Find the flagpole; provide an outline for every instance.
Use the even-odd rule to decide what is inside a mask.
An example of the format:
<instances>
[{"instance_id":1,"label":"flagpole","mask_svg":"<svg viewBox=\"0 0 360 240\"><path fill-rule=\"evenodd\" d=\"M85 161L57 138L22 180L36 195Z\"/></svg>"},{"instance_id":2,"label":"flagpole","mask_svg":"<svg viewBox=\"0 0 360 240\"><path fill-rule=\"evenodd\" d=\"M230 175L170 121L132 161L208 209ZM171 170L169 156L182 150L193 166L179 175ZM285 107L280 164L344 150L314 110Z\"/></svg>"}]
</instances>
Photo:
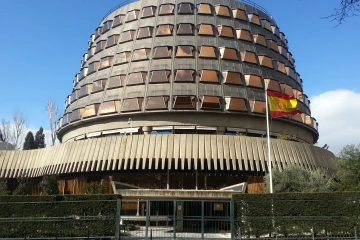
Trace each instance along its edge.
<instances>
[{"instance_id":1,"label":"flagpole","mask_svg":"<svg viewBox=\"0 0 360 240\"><path fill-rule=\"evenodd\" d=\"M266 116L267 134L267 139L268 157L268 168L269 172L270 186L270 192L272 195L273 191L273 187L272 170L271 154L270 151L270 139L269 122L269 115L268 102L267 87L268 83L265 82L265 90L266 108Z\"/></svg>"}]
</instances>

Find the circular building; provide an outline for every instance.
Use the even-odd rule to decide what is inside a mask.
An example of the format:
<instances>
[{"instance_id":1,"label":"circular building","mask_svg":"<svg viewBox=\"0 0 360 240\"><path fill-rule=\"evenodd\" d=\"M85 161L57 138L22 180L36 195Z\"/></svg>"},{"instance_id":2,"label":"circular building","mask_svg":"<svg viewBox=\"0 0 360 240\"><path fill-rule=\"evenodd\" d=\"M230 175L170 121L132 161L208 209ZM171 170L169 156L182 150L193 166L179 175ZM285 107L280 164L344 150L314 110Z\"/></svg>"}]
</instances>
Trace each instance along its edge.
<instances>
[{"instance_id":1,"label":"circular building","mask_svg":"<svg viewBox=\"0 0 360 240\"><path fill-rule=\"evenodd\" d=\"M267 165L265 98L265 82L270 90L296 96L302 114L292 117L272 119L270 133L272 138L271 153L274 168L282 168L287 165L299 165L311 169L320 168L330 172L334 171L333 154L312 145L318 141L318 122L311 116L310 103L305 93L284 33L280 30L274 19L267 11L251 1L219 0L169 0L165 1L142 0L125 2L108 13L90 37L86 51L81 62L81 70L75 75L72 92L68 95L58 131L58 138L63 143L51 149L53 155L41 156L41 161L30 172L35 177L45 174L59 174L66 179L99 179L109 175L113 181L142 188L173 189L218 189L246 181L250 192L260 191Z\"/></svg>"}]
</instances>

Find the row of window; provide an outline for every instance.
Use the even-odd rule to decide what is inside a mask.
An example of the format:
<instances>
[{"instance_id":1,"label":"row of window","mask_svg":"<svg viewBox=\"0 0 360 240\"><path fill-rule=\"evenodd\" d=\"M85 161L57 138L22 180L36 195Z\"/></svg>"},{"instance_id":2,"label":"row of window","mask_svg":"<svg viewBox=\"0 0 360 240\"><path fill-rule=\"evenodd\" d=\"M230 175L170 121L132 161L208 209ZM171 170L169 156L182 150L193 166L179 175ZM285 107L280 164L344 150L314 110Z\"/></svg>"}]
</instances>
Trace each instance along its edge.
<instances>
[{"instance_id":1,"label":"row of window","mask_svg":"<svg viewBox=\"0 0 360 240\"><path fill-rule=\"evenodd\" d=\"M195 13L203 15L215 15L223 17L228 17L243 21L248 21L251 23L262 27L266 30L274 34L282 40L287 45L287 41L283 33L279 31L278 27L274 25L271 25L271 22L265 19L260 19L258 15L254 14L255 13L246 14L245 10L241 9L231 9L226 6L222 5L213 6L207 3L201 3L196 5L196 7L190 3L179 3L177 13L180 14L193 14ZM157 7L153 6L143 7L141 15L140 14L140 10L136 9L127 12L127 14L122 14L115 16L113 20L109 20L104 23L103 26L98 27L96 30L92 40L95 39L112 28L119 26L124 23L134 21L140 18L146 18L155 16ZM160 4L158 15L170 15L174 14L175 10L175 5L171 4Z\"/></svg>"}]
</instances>

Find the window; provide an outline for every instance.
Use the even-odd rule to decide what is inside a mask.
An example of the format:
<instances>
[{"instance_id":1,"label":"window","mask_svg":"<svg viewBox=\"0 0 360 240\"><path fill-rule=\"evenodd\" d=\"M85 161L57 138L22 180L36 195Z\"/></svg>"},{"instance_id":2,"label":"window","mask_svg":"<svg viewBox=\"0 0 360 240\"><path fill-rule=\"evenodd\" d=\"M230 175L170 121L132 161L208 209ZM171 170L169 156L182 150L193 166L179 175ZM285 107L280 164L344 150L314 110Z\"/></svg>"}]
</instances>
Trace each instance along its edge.
<instances>
[{"instance_id":1,"label":"window","mask_svg":"<svg viewBox=\"0 0 360 240\"><path fill-rule=\"evenodd\" d=\"M173 27L174 29L173 25L159 25L157 28L156 36L171 36L173 32Z\"/></svg>"},{"instance_id":2,"label":"window","mask_svg":"<svg viewBox=\"0 0 360 240\"><path fill-rule=\"evenodd\" d=\"M142 107L143 98L133 98L129 99L124 99L123 101L122 112L139 111L141 111Z\"/></svg>"},{"instance_id":3,"label":"window","mask_svg":"<svg viewBox=\"0 0 360 240\"><path fill-rule=\"evenodd\" d=\"M261 26L265 29L271 32L272 32L271 24L268 20L264 19L262 19L261 22Z\"/></svg>"},{"instance_id":4,"label":"window","mask_svg":"<svg viewBox=\"0 0 360 240\"><path fill-rule=\"evenodd\" d=\"M155 47L154 52L153 58L155 59L164 58L171 58L172 52L172 48L168 46L164 46L160 47Z\"/></svg>"},{"instance_id":5,"label":"window","mask_svg":"<svg viewBox=\"0 0 360 240\"><path fill-rule=\"evenodd\" d=\"M194 47L192 46L177 46L176 57L194 57Z\"/></svg>"},{"instance_id":6,"label":"window","mask_svg":"<svg viewBox=\"0 0 360 240\"><path fill-rule=\"evenodd\" d=\"M84 68L82 68L80 72L80 76L79 77L81 81L84 77L86 77L88 72L88 68L86 67Z\"/></svg>"},{"instance_id":7,"label":"window","mask_svg":"<svg viewBox=\"0 0 360 240\"><path fill-rule=\"evenodd\" d=\"M121 52L116 54L115 59L115 60L114 64L120 64L128 62L130 58L131 52L129 51L125 51L127 52Z\"/></svg>"},{"instance_id":8,"label":"window","mask_svg":"<svg viewBox=\"0 0 360 240\"><path fill-rule=\"evenodd\" d=\"M218 83L219 81L218 76L218 72L214 70L201 70L199 74L199 81L201 82Z\"/></svg>"},{"instance_id":9,"label":"window","mask_svg":"<svg viewBox=\"0 0 360 240\"><path fill-rule=\"evenodd\" d=\"M100 63L100 69L103 69L111 66L113 61L113 58L115 57L111 56L106 56L108 57L101 58Z\"/></svg>"},{"instance_id":10,"label":"window","mask_svg":"<svg viewBox=\"0 0 360 240\"><path fill-rule=\"evenodd\" d=\"M149 57L149 56L151 49L149 48L141 48L143 49L138 49L134 50L133 57L133 61L142 60L148 59Z\"/></svg>"},{"instance_id":11,"label":"window","mask_svg":"<svg viewBox=\"0 0 360 240\"><path fill-rule=\"evenodd\" d=\"M152 37L153 27L141 27L143 28L139 28L138 32L137 39L149 38Z\"/></svg>"},{"instance_id":12,"label":"window","mask_svg":"<svg viewBox=\"0 0 360 240\"><path fill-rule=\"evenodd\" d=\"M173 99L173 109L195 109L196 107L196 97L194 96L174 96Z\"/></svg>"},{"instance_id":13,"label":"window","mask_svg":"<svg viewBox=\"0 0 360 240\"><path fill-rule=\"evenodd\" d=\"M258 63L256 54L253 52L246 51L242 51L240 52L241 58L241 60L244 62L255 64L257 64Z\"/></svg>"},{"instance_id":14,"label":"window","mask_svg":"<svg viewBox=\"0 0 360 240\"><path fill-rule=\"evenodd\" d=\"M280 39L283 40L285 39L285 34L282 32L280 32L279 35Z\"/></svg>"},{"instance_id":15,"label":"window","mask_svg":"<svg viewBox=\"0 0 360 240\"><path fill-rule=\"evenodd\" d=\"M236 33L237 39L246 41L250 42L254 41L252 39L251 32L247 30L243 29L236 29Z\"/></svg>"},{"instance_id":16,"label":"window","mask_svg":"<svg viewBox=\"0 0 360 240\"><path fill-rule=\"evenodd\" d=\"M139 13L141 11L137 10L133 10L131 11L130 11L127 13L125 22L130 22L138 19Z\"/></svg>"},{"instance_id":17,"label":"window","mask_svg":"<svg viewBox=\"0 0 360 240\"><path fill-rule=\"evenodd\" d=\"M127 84L128 86L133 85L144 84L146 80L147 73L145 72L134 72L136 73L131 73L128 75L128 79Z\"/></svg>"},{"instance_id":18,"label":"window","mask_svg":"<svg viewBox=\"0 0 360 240\"><path fill-rule=\"evenodd\" d=\"M93 62L89 64L88 71L88 75L89 75L95 72L99 69L100 65L100 62L98 61L94 62Z\"/></svg>"},{"instance_id":19,"label":"window","mask_svg":"<svg viewBox=\"0 0 360 240\"><path fill-rule=\"evenodd\" d=\"M266 67L273 69L273 65L272 60L270 57L264 56L258 56L260 65Z\"/></svg>"},{"instance_id":20,"label":"window","mask_svg":"<svg viewBox=\"0 0 360 240\"><path fill-rule=\"evenodd\" d=\"M120 101L109 101L107 102L103 102L100 107L99 114L102 115L114 113L117 113L119 111Z\"/></svg>"},{"instance_id":21,"label":"window","mask_svg":"<svg viewBox=\"0 0 360 240\"><path fill-rule=\"evenodd\" d=\"M168 109L169 96L158 96L154 97L148 97L147 100L146 106L146 110L164 110Z\"/></svg>"},{"instance_id":22,"label":"window","mask_svg":"<svg viewBox=\"0 0 360 240\"><path fill-rule=\"evenodd\" d=\"M260 26L261 25L260 22L259 16L255 14L248 14L248 16L249 22Z\"/></svg>"},{"instance_id":23,"label":"window","mask_svg":"<svg viewBox=\"0 0 360 240\"><path fill-rule=\"evenodd\" d=\"M293 95L293 91L292 87L286 84L280 84L281 91L286 94L289 95Z\"/></svg>"},{"instance_id":24,"label":"window","mask_svg":"<svg viewBox=\"0 0 360 240\"><path fill-rule=\"evenodd\" d=\"M106 48L111 47L117 45L119 38L120 35L113 35L108 38Z\"/></svg>"},{"instance_id":25,"label":"window","mask_svg":"<svg viewBox=\"0 0 360 240\"><path fill-rule=\"evenodd\" d=\"M298 99L302 98L302 92L296 89L293 89L293 93L294 97Z\"/></svg>"},{"instance_id":26,"label":"window","mask_svg":"<svg viewBox=\"0 0 360 240\"><path fill-rule=\"evenodd\" d=\"M247 21L247 19L245 11L240 9L234 9L232 10L234 18L240 20Z\"/></svg>"},{"instance_id":27,"label":"window","mask_svg":"<svg viewBox=\"0 0 360 240\"><path fill-rule=\"evenodd\" d=\"M264 89L263 88L263 84L262 80L260 76L252 75L244 75L244 79L245 79L246 86L260 88Z\"/></svg>"},{"instance_id":28,"label":"window","mask_svg":"<svg viewBox=\"0 0 360 240\"><path fill-rule=\"evenodd\" d=\"M95 104L87 106L86 106L82 115L83 118L86 118L96 116L99 108L99 104Z\"/></svg>"},{"instance_id":29,"label":"window","mask_svg":"<svg viewBox=\"0 0 360 240\"><path fill-rule=\"evenodd\" d=\"M71 118L71 122L77 121L81 119L82 115L83 111L84 113L84 108L79 108L81 109L76 109L72 111Z\"/></svg>"},{"instance_id":30,"label":"window","mask_svg":"<svg viewBox=\"0 0 360 240\"><path fill-rule=\"evenodd\" d=\"M67 113L69 114L65 114L63 117L62 127L63 126L64 126L68 124L69 124L71 117L71 113Z\"/></svg>"},{"instance_id":31,"label":"window","mask_svg":"<svg viewBox=\"0 0 360 240\"><path fill-rule=\"evenodd\" d=\"M237 51L235 49L223 47L219 49L220 51L220 58L226 60L231 60L238 61Z\"/></svg>"},{"instance_id":32,"label":"window","mask_svg":"<svg viewBox=\"0 0 360 240\"><path fill-rule=\"evenodd\" d=\"M195 80L194 76L195 74L195 70L187 69L178 69L180 70L176 70L174 82L194 82Z\"/></svg>"},{"instance_id":33,"label":"window","mask_svg":"<svg viewBox=\"0 0 360 240\"><path fill-rule=\"evenodd\" d=\"M280 35L279 28L276 26L271 25L273 26L271 26L272 32L273 34L279 37L280 37Z\"/></svg>"},{"instance_id":34,"label":"window","mask_svg":"<svg viewBox=\"0 0 360 240\"><path fill-rule=\"evenodd\" d=\"M143 18L154 17L155 15L156 7L154 6L147 6L149 7L144 7L142 13L141 18Z\"/></svg>"},{"instance_id":35,"label":"window","mask_svg":"<svg viewBox=\"0 0 360 240\"><path fill-rule=\"evenodd\" d=\"M202 3L201 4L197 4L197 14L208 15L212 15L212 9L210 4Z\"/></svg>"},{"instance_id":36,"label":"window","mask_svg":"<svg viewBox=\"0 0 360 240\"><path fill-rule=\"evenodd\" d=\"M234 33L232 27L226 26L221 26L223 25L217 27L217 28L219 35L219 36L223 37L234 38Z\"/></svg>"},{"instance_id":37,"label":"window","mask_svg":"<svg viewBox=\"0 0 360 240\"><path fill-rule=\"evenodd\" d=\"M158 70L156 71L152 71L150 74L150 83L165 83L169 82L170 75L171 71L169 70Z\"/></svg>"},{"instance_id":38,"label":"window","mask_svg":"<svg viewBox=\"0 0 360 240\"><path fill-rule=\"evenodd\" d=\"M105 79L101 79L103 80L100 80L93 82L92 87L92 93L94 93L98 92L103 91L106 85L106 81L107 82Z\"/></svg>"},{"instance_id":39,"label":"window","mask_svg":"<svg viewBox=\"0 0 360 240\"><path fill-rule=\"evenodd\" d=\"M174 5L170 4L163 4L161 5L160 6L159 15L170 15L174 13Z\"/></svg>"},{"instance_id":40,"label":"window","mask_svg":"<svg viewBox=\"0 0 360 240\"><path fill-rule=\"evenodd\" d=\"M213 36L215 35L214 26L209 24L202 24L198 25L198 35L202 35Z\"/></svg>"},{"instance_id":41,"label":"window","mask_svg":"<svg viewBox=\"0 0 360 240\"><path fill-rule=\"evenodd\" d=\"M113 76L109 78L109 83L107 89L109 89L118 88L124 86L126 75L115 75L117 76Z\"/></svg>"},{"instance_id":42,"label":"window","mask_svg":"<svg viewBox=\"0 0 360 240\"><path fill-rule=\"evenodd\" d=\"M218 110L221 109L220 97L214 96L204 96L200 97L200 109L214 109Z\"/></svg>"},{"instance_id":43,"label":"window","mask_svg":"<svg viewBox=\"0 0 360 240\"><path fill-rule=\"evenodd\" d=\"M230 12L228 7L227 6L217 5L219 6L215 6L215 12L217 16L219 16L230 17Z\"/></svg>"},{"instance_id":44,"label":"window","mask_svg":"<svg viewBox=\"0 0 360 240\"><path fill-rule=\"evenodd\" d=\"M266 47L267 47L265 36L259 34L254 34L253 36L254 38L254 42L259 45Z\"/></svg>"},{"instance_id":45,"label":"window","mask_svg":"<svg viewBox=\"0 0 360 240\"><path fill-rule=\"evenodd\" d=\"M178 14L194 14L194 8L193 4L189 3L181 3L179 4L178 5Z\"/></svg>"},{"instance_id":46,"label":"window","mask_svg":"<svg viewBox=\"0 0 360 240\"><path fill-rule=\"evenodd\" d=\"M96 46L94 46L90 48L87 53L87 60L88 60L95 54Z\"/></svg>"},{"instance_id":47,"label":"window","mask_svg":"<svg viewBox=\"0 0 360 240\"><path fill-rule=\"evenodd\" d=\"M295 79L295 70L293 68L289 67L285 67L285 68L287 75L293 79Z\"/></svg>"},{"instance_id":48,"label":"window","mask_svg":"<svg viewBox=\"0 0 360 240\"><path fill-rule=\"evenodd\" d=\"M77 90L73 92L72 93L70 96L70 103L72 103L77 100L78 90Z\"/></svg>"},{"instance_id":49,"label":"window","mask_svg":"<svg viewBox=\"0 0 360 240\"><path fill-rule=\"evenodd\" d=\"M101 35L102 29L104 27L100 26L102 27L98 27L95 31L95 39L99 37Z\"/></svg>"},{"instance_id":50,"label":"window","mask_svg":"<svg viewBox=\"0 0 360 240\"><path fill-rule=\"evenodd\" d=\"M253 113L257 113L264 114L266 113L266 106L265 102L256 100L250 100L249 103L250 107L250 111Z\"/></svg>"},{"instance_id":51,"label":"window","mask_svg":"<svg viewBox=\"0 0 360 240\"><path fill-rule=\"evenodd\" d=\"M184 23L180 24L178 24L177 35L194 35L194 28L192 24Z\"/></svg>"},{"instance_id":52,"label":"window","mask_svg":"<svg viewBox=\"0 0 360 240\"><path fill-rule=\"evenodd\" d=\"M229 97L226 97L225 100L226 106L226 110L229 111L247 111L247 107L246 104L245 99Z\"/></svg>"},{"instance_id":53,"label":"window","mask_svg":"<svg viewBox=\"0 0 360 240\"><path fill-rule=\"evenodd\" d=\"M274 40L268 39L267 41L268 45L270 48L272 50L278 53L279 53L278 45Z\"/></svg>"},{"instance_id":54,"label":"window","mask_svg":"<svg viewBox=\"0 0 360 240\"><path fill-rule=\"evenodd\" d=\"M278 46L278 50L280 54L286 58L287 58L287 49L286 48L282 46Z\"/></svg>"},{"instance_id":55,"label":"window","mask_svg":"<svg viewBox=\"0 0 360 240\"><path fill-rule=\"evenodd\" d=\"M227 71L223 72L222 71L223 81L226 84L243 85L242 80L242 74L238 72L234 72Z\"/></svg>"},{"instance_id":56,"label":"window","mask_svg":"<svg viewBox=\"0 0 360 240\"><path fill-rule=\"evenodd\" d=\"M273 62L275 69L276 70L284 74L288 74L286 73L285 64L279 61L275 61Z\"/></svg>"},{"instance_id":57,"label":"window","mask_svg":"<svg viewBox=\"0 0 360 240\"><path fill-rule=\"evenodd\" d=\"M111 29L113 21L111 20L106 21L103 25L102 34L106 32Z\"/></svg>"},{"instance_id":58,"label":"window","mask_svg":"<svg viewBox=\"0 0 360 240\"><path fill-rule=\"evenodd\" d=\"M113 25L113 29L114 28L121 25L123 22L124 24L125 16L126 15L121 14L114 17Z\"/></svg>"},{"instance_id":59,"label":"window","mask_svg":"<svg viewBox=\"0 0 360 240\"><path fill-rule=\"evenodd\" d=\"M135 33L135 30L127 30L129 31L124 31L121 35L121 40L122 44L124 42L132 41L134 37Z\"/></svg>"},{"instance_id":60,"label":"window","mask_svg":"<svg viewBox=\"0 0 360 240\"><path fill-rule=\"evenodd\" d=\"M90 94L92 90L92 84L86 84L88 85L83 85L80 89L79 94L79 98L85 97L86 96Z\"/></svg>"},{"instance_id":61,"label":"window","mask_svg":"<svg viewBox=\"0 0 360 240\"><path fill-rule=\"evenodd\" d=\"M204 58L217 58L216 53L215 47L209 46L201 46L199 49L199 57Z\"/></svg>"},{"instance_id":62,"label":"window","mask_svg":"<svg viewBox=\"0 0 360 240\"><path fill-rule=\"evenodd\" d=\"M267 89L278 92L281 92L281 90L279 82L275 80L269 79L264 79L265 84L266 82Z\"/></svg>"},{"instance_id":63,"label":"window","mask_svg":"<svg viewBox=\"0 0 360 240\"><path fill-rule=\"evenodd\" d=\"M96 43L96 48L95 53L97 53L103 50L104 48L105 50L106 44L106 40L103 40Z\"/></svg>"}]
</instances>

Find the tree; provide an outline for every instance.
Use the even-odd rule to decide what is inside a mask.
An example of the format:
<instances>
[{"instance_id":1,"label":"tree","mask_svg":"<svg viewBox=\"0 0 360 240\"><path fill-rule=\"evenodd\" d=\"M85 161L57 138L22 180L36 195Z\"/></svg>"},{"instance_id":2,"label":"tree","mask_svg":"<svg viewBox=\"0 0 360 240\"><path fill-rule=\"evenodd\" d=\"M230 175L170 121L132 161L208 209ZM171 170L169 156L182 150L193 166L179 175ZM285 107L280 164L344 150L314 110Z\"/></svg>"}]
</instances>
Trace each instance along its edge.
<instances>
[{"instance_id":1,"label":"tree","mask_svg":"<svg viewBox=\"0 0 360 240\"><path fill-rule=\"evenodd\" d=\"M18 148L20 148L22 142L20 138L21 136L24 132L26 128L26 118L22 113L17 111L13 115L12 140L13 138L12 144L16 146Z\"/></svg>"},{"instance_id":2,"label":"tree","mask_svg":"<svg viewBox=\"0 0 360 240\"><path fill-rule=\"evenodd\" d=\"M8 195L9 193L7 186L7 182L5 181L0 180L0 196L3 195Z\"/></svg>"},{"instance_id":3,"label":"tree","mask_svg":"<svg viewBox=\"0 0 360 240\"><path fill-rule=\"evenodd\" d=\"M86 183L86 184L83 190L84 192L84 194L106 194L108 190L108 183L109 182L101 180L103 181L97 182L93 181L93 182Z\"/></svg>"},{"instance_id":4,"label":"tree","mask_svg":"<svg viewBox=\"0 0 360 240\"><path fill-rule=\"evenodd\" d=\"M17 187L12 194L15 195L30 195L32 190L32 184L30 180L26 177L21 177L17 179L18 182L18 186Z\"/></svg>"},{"instance_id":5,"label":"tree","mask_svg":"<svg viewBox=\"0 0 360 240\"><path fill-rule=\"evenodd\" d=\"M56 137L56 133L58 114L58 108L54 101L49 100L47 103L46 110L47 110L48 118L49 118L51 139L52 146L55 145Z\"/></svg>"},{"instance_id":6,"label":"tree","mask_svg":"<svg viewBox=\"0 0 360 240\"><path fill-rule=\"evenodd\" d=\"M0 142L5 140L3 140L3 136L0 128Z\"/></svg>"},{"instance_id":7,"label":"tree","mask_svg":"<svg viewBox=\"0 0 360 240\"><path fill-rule=\"evenodd\" d=\"M41 126L40 129L36 132L35 137L35 142L36 146L38 149L43 148L45 148L46 144L45 143L45 134L43 133L43 129Z\"/></svg>"},{"instance_id":8,"label":"tree","mask_svg":"<svg viewBox=\"0 0 360 240\"><path fill-rule=\"evenodd\" d=\"M335 189L338 191L360 191L360 144L356 146L354 144L345 146L341 151L336 161L337 173L338 180L334 184Z\"/></svg>"},{"instance_id":9,"label":"tree","mask_svg":"<svg viewBox=\"0 0 360 240\"><path fill-rule=\"evenodd\" d=\"M43 194L48 195L54 195L59 194L58 182L58 176L54 175L44 175L40 183L40 188Z\"/></svg>"},{"instance_id":10,"label":"tree","mask_svg":"<svg viewBox=\"0 0 360 240\"><path fill-rule=\"evenodd\" d=\"M37 147L36 143L34 139L33 133L30 131L29 131L26 136L25 139L24 145L23 146L23 150L26 150L37 149Z\"/></svg>"},{"instance_id":11,"label":"tree","mask_svg":"<svg viewBox=\"0 0 360 240\"><path fill-rule=\"evenodd\" d=\"M273 189L274 193L285 192L327 192L331 190L331 186L332 180L326 175L322 172L318 170L312 171L307 170L298 166L289 166L281 171L277 170L277 169L273 171ZM269 181L270 183L269 175L265 175L265 191L269 192Z\"/></svg>"},{"instance_id":12,"label":"tree","mask_svg":"<svg viewBox=\"0 0 360 240\"><path fill-rule=\"evenodd\" d=\"M327 17L333 21L337 22L338 24L339 25L344 23L348 17L357 16L360 12L360 0L341 0L340 4L340 8L335 8L334 13L331 15Z\"/></svg>"},{"instance_id":13,"label":"tree","mask_svg":"<svg viewBox=\"0 0 360 240\"><path fill-rule=\"evenodd\" d=\"M7 142L11 142L11 126L9 122L8 122L3 119L2 118L0 125L0 130L2 137L2 141Z\"/></svg>"}]
</instances>

